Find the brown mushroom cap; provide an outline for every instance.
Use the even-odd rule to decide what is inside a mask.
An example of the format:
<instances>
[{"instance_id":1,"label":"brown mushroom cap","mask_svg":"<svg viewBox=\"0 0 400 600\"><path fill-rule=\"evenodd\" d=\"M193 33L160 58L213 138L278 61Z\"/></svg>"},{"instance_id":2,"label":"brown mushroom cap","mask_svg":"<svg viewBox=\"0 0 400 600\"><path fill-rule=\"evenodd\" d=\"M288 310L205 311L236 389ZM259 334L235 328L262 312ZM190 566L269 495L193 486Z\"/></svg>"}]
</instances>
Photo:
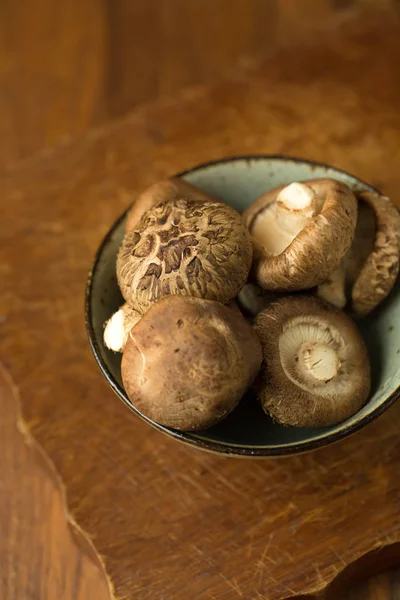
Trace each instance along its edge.
<instances>
[{"instance_id":1,"label":"brown mushroom cap","mask_svg":"<svg viewBox=\"0 0 400 600\"><path fill-rule=\"evenodd\" d=\"M363 316L367 314L381 302L390 293L398 276L400 255L400 216L398 210L391 202L389 198L373 193L364 192L358 195L360 201L365 203L374 211L376 222L376 232L373 250L369 255L355 281L352 291L352 311L359 316Z\"/></svg>"},{"instance_id":2,"label":"brown mushroom cap","mask_svg":"<svg viewBox=\"0 0 400 600\"><path fill-rule=\"evenodd\" d=\"M125 233L133 230L138 223L145 212L151 208L163 202L185 198L190 200L213 201L217 201L217 199L210 196L197 187L192 185L181 178L172 178L155 183L137 197L127 215L125 223Z\"/></svg>"},{"instance_id":3,"label":"brown mushroom cap","mask_svg":"<svg viewBox=\"0 0 400 600\"><path fill-rule=\"evenodd\" d=\"M132 403L142 414L163 425L182 430L204 429L217 423L233 410L254 380L261 364L261 349L259 340L251 327L239 313L217 302L188 297L170 296L155 303L131 331L123 355L121 369L124 387Z\"/></svg>"},{"instance_id":4,"label":"brown mushroom cap","mask_svg":"<svg viewBox=\"0 0 400 600\"><path fill-rule=\"evenodd\" d=\"M236 298L235 298L226 304L226 306L232 310L237 314L241 316L243 316Z\"/></svg>"},{"instance_id":5,"label":"brown mushroom cap","mask_svg":"<svg viewBox=\"0 0 400 600\"><path fill-rule=\"evenodd\" d=\"M124 350L130 330L141 318L141 314L136 311L125 302L118 311L114 313L110 319L106 322L103 337L106 347L116 352L121 352Z\"/></svg>"},{"instance_id":6,"label":"brown mushroom cap","mask_svg":"<svg viewBox=\"0 0 400 600\"><path fill-rule=\"evenodd\" d=\"M370 390L370 366L366 347L355 325L346 314L332 306L312 296L291 296L273 303L257 316L254 327L260 339L263 351L264 365L258 387L258 394L265 411L281 424L302 427L310 427L334 425L348 418L360 409L366 401Z\"/></svg>"},{"instance_id":7,"label":"brown mushroom cap","mask_svg":"<svg viewBox=\"0 0 400 600\"><path fill-rule=\"evenodd\" d=\"M361 192L357 194L358 204L358 216L355 236L351 247L336 270L331 274L327 280L318 286L317 295L322 298L341 308L349 304L353 317L361 317L366 315L382 302L392 289L398 276L400 255L400 216L398 210L387 197L375 193Z\"/></svg>"},{"instance_id":8,"label":"brown mushroom cap","mask_svg":"<svg viewBox=\"0 0 400 600\"><path fill-rule=\"evenodd\" d=\"M125 235L117 260L117 276L122 295L131 306L143 314L149 306L161 298L170 295L182 295L200 297L227 303L237 295L247 279L252 260L252 243L247 229L238 212L223 203L197 201L183 199L166 202L153 207L145 213L136 228Z\"/></svg>"},{"instance_id":9,"label":"brown mushroom cap","mask_svg":"<svg viewBox=\"0 0 400 600\"><path fill-rule=\"evenodd\" d=\"M244 212L243 217L252 235L256 240L252 273L257 283L266 290L277 291L296 291L313 287L326 279L338 265L349 248L354 237L357 215L357 202L355 196L345 184L332 179L315 179L276 188L265 193L259 198ZM279 215L280 223L284 222L285 214L290 224L280 240L274 215ZM291 205L289 191L299 198L299 203Z\"/></svg>"}]
</instances>

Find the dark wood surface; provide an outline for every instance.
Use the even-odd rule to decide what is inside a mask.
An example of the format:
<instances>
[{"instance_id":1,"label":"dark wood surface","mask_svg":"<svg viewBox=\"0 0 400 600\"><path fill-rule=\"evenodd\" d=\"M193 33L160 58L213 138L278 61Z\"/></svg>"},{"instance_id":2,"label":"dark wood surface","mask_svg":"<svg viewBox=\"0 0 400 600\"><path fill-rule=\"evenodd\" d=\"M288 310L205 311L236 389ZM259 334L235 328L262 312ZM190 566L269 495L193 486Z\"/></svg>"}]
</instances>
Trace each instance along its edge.
<instances>
[{"instance_id":1,"label":"dark wood surface","mask_svg":"<svg viewBox=\"0 0 400 600\"><path fill-rule=\"evenodd\" d=\"M393 22L338 39L327 39L325 46L284 53L261 68L238 74L233 80L142 108L120 123L82 137L72 143L9 171L1 180L3 245L0 263L6 275L1 301L4 318L1 360L21 399L23 418L20 425L35 438L50 457L64 483L70 515L95 546L116 598L281 598L321 590L350 563L373 548L400 541L398 405L353 438L309 455L265 462L224 459L178 445L134 418L114 397L102 379L89 352L82 317L82 298L85 276L97 244L111 222L126 207L128 190L138 190L153 180L202 161L237 152L284 152L326 161L349 170L379 186L395 197L400 181L397 167L400 137L399 90L399 25Z\"/></svg>"},{"instance_id":2,"label":"dark wood surface","mask_svg":"<svg viewBox=\"0 0 400 600\"><path fill-rule=\"evenodd\" d=\"M61 3L57 0L3 0L0 5L0 165L10 164L59 143L65 143L70 137L125 113L137 104L152 101L164 95L173 97L183 86L206 83L227 74L241 62L249 62L278 48L312 40L316 34L334 31L351 20L358 20L371 12L380 15L391 15L397 11L398 0L87 0L70 0Z\"/></svg>"},{"instance_id":3,"label":"dark wood surface","mask_svg":"<svg viewBox=\"0 0 400 600\"><path fill-rule=\"evenodd\" d=\"M94 537L123 598L142 597L133 584L141 582L144 597L163 598L161 571L148 578L137 566L137 559L152 539L171 552L194 511L206 507L204 521L237 535L235 510L221 516L216 506L234 486L231 502L242 504L241 517L252 517L243 497L243 472L216 457L195 457L179 447L185 460L193 459L197 482L179 465L178 450L130 418L103 384L88 351L82 325L81 296L84 276L99 238L127 201L114 193L113 183L98 174L99 167L107 164L106 175L137 189L154 178L210 156L206 144L215 143L211 154L256 150L290 152L334 162L395 193L398 183L395 162L399 139L396 106L399 91L397 29L383 24L345 45L339 67L334 65L334 55L324 52L314 67L312 54L271 63L261 75L265 83L249 78L262 99L268 127L250 113L256 104L254 91L244 112L247 81L217 88L211 97L219 111L202 133L193 119L212 104L209 95L199 91L180 101L180 107L196 111L193 118L180 115L168 100L152 110L140 110L114 133L92 134L46 157L44 149L128 109L133 104L175 91L174 87L216 78L234 66L241 56L258 52L251 44L259 43L260 54L271 48L255 20L245 43L234 37L225 61L216 56L200 69L191 53L177 53L190 67L178 67L171 57L169 76L164 53L157 62L157 86L147 87L145 76L133 80L129 74L134 45L129 23L140 23L128 8L128 3L114 2L115 14L104 19L97 3L73 2L56 18L51 0L33 5L27 1L0 5L2 31L0 113L0 157L3 164L27 161L2 179L1 195L6 211L2 219L2 295L1 299L2 359L5 369L0 381L1 426L4 449L0 485L0 597L13 600L107 598L107 586L95 568L74 545L66 525L63 501L53 482L37 464L14 427L16 395L22 394L28 428L47 450L64 478L72 518L83 519L85 531ZM259 494L256 508L260 523L276 518L278 539L286 518L294 515L304 531L288 551L268 538L261 551L256 527L252 563L257 572L258 589L249 587L245 572L230 574L232 560L207 552L201 544L189 556L200 578L214 582L204 597L195 578L193 598L270 597L270 592L287 594L297 554L313 585L317 568L326 582L348 555L335 559L335 549L318 552L328 563L309 565L298 544L307 546L306 495L320 501L323 487L333 487L333 494L346 490L357 469L343 457L345 451L302 459L312 474L295 495L295 508L291 508L284 493L279 511L270 504L276 496L263 486L266 478L288 492L279 463L255 463L250 478ZM369 440L388 428L388 446L379 465L371 450L363 457L355 444L343 447L353 453L357 465L372 457L371 473L366 476L383 519L386 500L393 510L398 499L393 423L387 419L364 439ZM96 504L104 501L87 474L86 444L96 439L94 450L105 472L116 469L114 486L106 495L105 526L98 531ZM288 9L278 37L287 46L297 33L303 41L313 28L330 27L326 2L298 33L298 2L279 2L275 6ZM133 506L130 521L138 519L135 480L142 499L153 490L160 499L170 490L159 520L147 520L148 533L124 530L124 520ZM397 576L391 573L360 584L348 592L348 598L399 598ZM150 479L139 480L127 457L132 447L144 448ZM384 529L372 524L377 541L397 541L396 513ZM45 276L49 256L60 259L60 242L70 249L63 253L65 281L53 270ZM277 87L276 99L292 86L297 90L292 105L275 103L267 82ZM113 424L129 431L128 441L114 440L106 425L110 410ZM320 99L302 86L311 81L316 89L318 78L328 79L317 92L328 100L325 114ZM144 161L122 132L125 128L146 149ZM168 506L173 514L170 541L162 540ZM83 237L73 233L84 213L91 228ZM345 21L359 3L336 3ZM227 552L239 552L234 536L226 540ZM298 127L297 138L288 130L307 117L312 123ZM355 555L367 545L356 539L349 553ZM88 192L79 216L70 209ZM116 525L114 537L105 542L106 524ZM116 508L121 498L130 502L125 516ZM138 548L132 555L122 551L133 538ZM300 472L300 462L289 461L288 474ZM373 63L369 81L357 71ZM269 579L274 577L274 560L283 572L276 583ZM317 527L327 515L310 511ZM239 2L229 19L243 18ZM174 19L170 16L174 39L181 40ZM123 457L120 464L113 455L114 441ZM104 450L95 432L106 430ZM122 579L114 577L120 563L126 568ZM232 93L234 98L233 115L225 108ZM125 171L128 158L136 165L131 175ZM91 423L92 407L100 408L100 415ZM208 489L216 487L215 499L205 497ZM393 3L381 2L380 10L385 13ZM138 39L147 44L155 31ZM321 111L313 124L313 107ZM224 116L223 126L217 123L217 114ZM86 161L83 172L77 167L80 160ZM78 372L74 385L67 379ZM201 139L199 150L190 144ZM170 559L180 557L180 547ZM40 150L43 156L28 158ZM96 215L89 206L100 207ZM371 493L361 485L367 498Z\"/></svg>"},{"instance_id":4,"label":"dark wood surface","mask_svg":"<svg viewBox=\"0 0 400 600\"><path fill-rule=\"evenodd\" d=\"M84 551L78 547L72 538L65 511L65 506L60 494L60 486L42 466L43 458L39 461L31 446L23 443L23 438L16 428L17 399L18 392L5 372L0 369L0 424L1 448L0 489L0 599L5 600L108 600L110 596L103 575Z\"/></svg>"}]
</instances>

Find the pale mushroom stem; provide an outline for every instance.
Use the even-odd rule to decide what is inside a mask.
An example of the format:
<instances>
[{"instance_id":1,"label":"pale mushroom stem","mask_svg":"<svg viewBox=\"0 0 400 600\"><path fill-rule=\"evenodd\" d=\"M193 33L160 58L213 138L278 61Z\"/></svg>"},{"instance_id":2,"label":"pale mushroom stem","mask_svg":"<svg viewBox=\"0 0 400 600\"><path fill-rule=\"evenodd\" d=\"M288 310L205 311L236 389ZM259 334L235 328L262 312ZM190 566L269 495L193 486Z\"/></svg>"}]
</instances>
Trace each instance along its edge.
<instances>
[{"instance_id":1,"label":"pale mushroom stem","mask_svg":"<svg viewBox=\"0 0 400 600\"><path fill-rule=\"evenodd\" d=\"M276 222L280 228L294 237L299 233L310 220L318 214L318 204L315 192L308 186L302 183L294 182L282 189L278 195L276 202Z\"/></svg>"},{"instance_id":2,"label":"pale mushroom stem","mask_svg":"<svg viewBox=\"0 0 400 600\"><path fill-rule=\"evenodd\" d=\"M140 315L125 303L106 323L103 338L105 345L110 349L116 352L122 352L127 341L128 335L133 326L139 321Z\"/></svg>"},{"instance_id":3,"label":"pale mushroom stem","mask_svg":"<svg viewBox=\"0 0 400 600\"><path fill-rule=\"evenodd\" d=\"M115 313L114 313L107 323L104 332L104 342L107 347L115 352L119 352L123 347L126 341L125 332L125 314L123 308L121 308Z\"/></svg>"},{"instance_id":4,"label":"pale mushroom stem","mask_svg":"<svg viewBox=\"0 0 400 600\"><path fill-rule=\"evenodd\" d=\"M341 364L340 360L335 349L327 344L321 343L317 343L311 344L307 342L300 347L298 358L298 369L310 376L319 382L327 382L336 376L340 368Z\"/></svg>"},{"instance_id":5,"label":"pale mushroom stem","mask_svg":"<svg viewBox=\"0 0 400 600\"><path fill-rule=\"evenodd\" d=\"M317 289L317 294L320 298L329 302L335 306L341 309L345 307L347 303L347 300L345 292L345 284L346 274L344 266L342 262L337 269L331 273L328 280L319 285Z\"/></svg>"}]
</instances>

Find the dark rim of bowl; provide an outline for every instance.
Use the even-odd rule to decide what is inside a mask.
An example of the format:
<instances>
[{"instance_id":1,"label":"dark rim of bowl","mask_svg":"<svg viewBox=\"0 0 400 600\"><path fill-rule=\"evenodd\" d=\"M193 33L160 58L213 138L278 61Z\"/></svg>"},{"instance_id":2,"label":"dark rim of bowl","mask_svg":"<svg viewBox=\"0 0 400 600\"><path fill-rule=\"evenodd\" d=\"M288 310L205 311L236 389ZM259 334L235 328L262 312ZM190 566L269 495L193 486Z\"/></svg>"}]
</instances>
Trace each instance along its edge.
<instances>
[{"instance_id":1,"label":"dark rim of bowl","mask_svg":"<svg viewBox=\"0 0 400 600\"><path fill-rule=\"evenodd\" d=\"M160 431L189 445L219 454L243 457L264 457L288 455L312 450L340 440L361 429L385 412L400 396L400 385L375 410L361 418L356 422L341 430L325 435L314 440L292 443L284 446L270 447L263 447L239 446L216 442L193 436L190 432L184 432L169 428L159 424L139 412L129 400L124 390L115 379L101 357L100 349L97 342L92 322L92 305L93 278L104 249L113 233L125 217L130 207L117 219L103 239L95 255L94 261L88 277L85 295L85 323L90 346L98 366L111 387L116 394L131 410L145 421ZM183 177L188 174L208 167L230 162L266 160L275 160L298 163L329 169L350 177L359 182L363 186L375 192L380 192L354 175L330 165L311 160L288 156L258 154L227 157L203 163L178 173L175 177Z\"/></svg>"}]
</instances>

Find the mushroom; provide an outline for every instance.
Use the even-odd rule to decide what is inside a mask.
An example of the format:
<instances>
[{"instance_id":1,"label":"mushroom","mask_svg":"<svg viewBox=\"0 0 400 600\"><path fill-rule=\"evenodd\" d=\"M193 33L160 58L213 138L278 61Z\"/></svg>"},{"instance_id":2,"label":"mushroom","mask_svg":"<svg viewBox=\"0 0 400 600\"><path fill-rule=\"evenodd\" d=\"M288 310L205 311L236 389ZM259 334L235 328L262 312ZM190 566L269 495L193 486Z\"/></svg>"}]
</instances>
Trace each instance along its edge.
<instances>
[{"instance_id":1,"label":"mushroom","mask_svg":"<svg viewBox=\"0 0 400 600\"><path fill-rule=\"evenodd\" d=\"M280 424L301 427L314 427L334 425L348 418L360 409L366 401L370 390L370 366L366 347L355 324L345 313L313 296L290 296L273 303L257 316L254 327L262 345L264 365L258 384L258 394L265 412Z\"/></svg>"},{"instance_id":2,"label":"mushroom","mask_svg":"<svg viewBox=\"0 0 400 600\"><path fill-rule=\"evenodd\" d=\"M204 429L217 423L233 410L256 377L262 360L260 343L253 329L238 312L217 302L190 297L170 296L154 304L130 332L123 356L121 368L123 383L130 401L143 415L165 426L181 430Z\"/></svg>"},{"instance_id":3,"label":"mushroom","mask_svg":"<svg viewBox=\"0 0 400 600\"><path fill-rule=\"evenodd\" d=\"M267 292L257 285L248 281L243 287L238 296L237 301L241 310L246 314L254 318L260 312L265 308L273 301L277 298L277 294Z\"/></svg>"},{"instance_id":4,"label":"mushroom","mask_svg":"<svg viewBox=\"0 0 400 600\"><path fill-rule=\"evenodd\" d=\"M125 235L117 260L117 277L122 294L127 302L140 313L146 312L150 305L163 297L170 295L184 295L216 300L225 303L236 297L246 280L251 266L252 258L252 245L249 233L237 211L222 203L181 199L166 202L153 207L145 213L137 227Z\"/></svg>"},{"instance_id":5,"label":"mushroom","mask_svg":"<svg viewBox=\"0 0 400 600\"><path fill-rule=\"evenodd\" d=\"M358 217L354 240L349 250L336 270L317 289L317 295L342 309L349 303L352 314L356 317L361 317L366 315L374 309L392 290L399 272L400 248L400 216L398 210L387 197L372 192L361 192L357 194L358 200Z\"/></svg>"},{"instance_id":6,"label":"mushroom","mask_svg":"<svg viewBox=\"0 0 400 600\"><path fill-rule=\"evenodd\" d=\"M317 285L326 279L336 268L351 245L355 230L357 215L357 202L353 193L344 183L331 179L315 179L278 187L265 193L259 198L244 212L243 217L255 241L253 273L256 283L267 290L284 292L303 290Z\"/></svg>"},{"instance_id":7,"label":"mushroom","mask_svg":"<svg viewBox=\"0 0 400 600\"><path fill-rule=\"evenodd\" d=\"M115 313L114 313L110 319L106 322L103 337L106 347L116 352L123 352L130 330L140 319L141 315L126 303Z\"/></svg>"},{"instance_id":8,"label":"mushroom","mask_svg":"<svg viewBox=\"0 0 400 600\"><path fill-rule=\"evenodd\" d=\"M160 203L183 198L194 200L211 201L218 201L195 186L180 178L172 178L155 183L138 196L127 214L125 224L125 231L128 232L134 229L145 212L154 206Z\"/></svg>"}]
</instances>

